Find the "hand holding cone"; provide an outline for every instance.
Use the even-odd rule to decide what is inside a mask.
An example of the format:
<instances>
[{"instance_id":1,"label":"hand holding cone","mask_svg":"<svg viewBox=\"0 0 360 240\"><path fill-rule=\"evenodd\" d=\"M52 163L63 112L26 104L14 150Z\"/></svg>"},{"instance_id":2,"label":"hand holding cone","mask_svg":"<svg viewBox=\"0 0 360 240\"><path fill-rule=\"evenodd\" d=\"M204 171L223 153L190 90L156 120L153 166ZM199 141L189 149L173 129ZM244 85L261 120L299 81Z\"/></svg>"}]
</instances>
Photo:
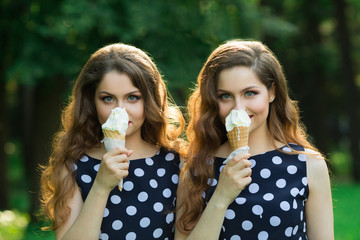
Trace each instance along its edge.
<instances>
[{"instance_id":1,"label":"hand holding cone","mask_svg":"<svg viewBox=\"0 0 360 240\"><path fill-rule=\"evenodd\" d=\"M102 125L102 129L104 136L103 142L107 151L109 151L114 148L120 146L125 147L125 142L126 132L128 125L129 120L128 117L126 110L118 107L113 109L112 110L106 122ZM121 179L118 185L119 190L122 191L123 185L123 179Z\"/></svg>"}]
</instances>

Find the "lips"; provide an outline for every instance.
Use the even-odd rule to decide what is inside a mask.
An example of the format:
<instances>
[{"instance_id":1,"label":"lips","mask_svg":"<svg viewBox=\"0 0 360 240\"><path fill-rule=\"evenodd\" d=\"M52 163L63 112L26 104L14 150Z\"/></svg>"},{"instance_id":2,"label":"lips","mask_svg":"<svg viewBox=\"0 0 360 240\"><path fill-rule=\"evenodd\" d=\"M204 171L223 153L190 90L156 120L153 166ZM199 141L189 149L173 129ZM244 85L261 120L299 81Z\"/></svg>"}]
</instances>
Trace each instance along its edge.
<instances>
[{"instance_id":1,"label":"lips","mask_svg":"<svg viewBox=\"0 0 360 240\"><path fill-rule=\"evenodd\" d=\"M255 115L249 115L249 117L251 120L254 116Z\"/></svg>"}]
</instances>

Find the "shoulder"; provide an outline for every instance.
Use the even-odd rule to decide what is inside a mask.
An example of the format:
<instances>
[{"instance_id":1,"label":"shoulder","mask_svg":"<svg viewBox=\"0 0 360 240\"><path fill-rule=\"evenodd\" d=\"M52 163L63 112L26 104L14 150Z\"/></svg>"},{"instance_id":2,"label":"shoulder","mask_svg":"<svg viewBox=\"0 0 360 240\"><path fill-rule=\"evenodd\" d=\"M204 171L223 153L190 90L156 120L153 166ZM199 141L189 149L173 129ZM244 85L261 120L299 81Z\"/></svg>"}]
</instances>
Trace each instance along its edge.
<instances>
[{"instance_id":1,"label":"shoulder","mask_svg":"<svg viewBox=\"0 0 360 240\"><path fill-rule=\"evenodd\" d=\"M328 185L329 183L329 173L326 161L323 156L319 153L309 149L305 149L305 155L307 167L307 175L309 187L316 187L316 186L320 187L324 184Z\"/></svg>"}]
</instances>

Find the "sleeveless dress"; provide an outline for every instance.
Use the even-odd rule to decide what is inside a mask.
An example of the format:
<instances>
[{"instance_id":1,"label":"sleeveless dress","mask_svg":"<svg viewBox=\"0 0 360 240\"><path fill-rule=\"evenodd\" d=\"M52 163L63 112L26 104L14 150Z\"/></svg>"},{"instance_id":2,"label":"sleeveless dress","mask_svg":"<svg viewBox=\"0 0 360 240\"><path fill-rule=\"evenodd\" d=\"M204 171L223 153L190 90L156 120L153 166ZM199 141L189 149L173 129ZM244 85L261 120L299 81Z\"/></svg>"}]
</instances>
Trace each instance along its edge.
<instances>
[{"instance_id":1,"label":"sleeveless dress","mask_svg":"<svg viewBox=\"0 0 360 240\"><path fill-rule=\"evenodd\" d=\"M249 159L252 163L252 181L228 207L223 224L219 239L236 240L261 240L270 239L274 240L289 239L303 240L307 239L306 228L305 203L308 197L309 192L306 174L306 156L303 154L297 154L291 155L275 150L249 157ZM206 204L209 201L215 189L220 173L224 166L222 162L226 159L215 157L214 162L214 179L209 179L210 188L202 195ZM303 151L304 149L296 145L289 144L293 149ZM288 146L281 149L286 152L292 151Z\"/></svg>"},{"instance_id":2,"label":"sleeveless dress","mask_svg":"<svg viewBox=\"0 0 360 240\"><path fill-rule=\"evenodd\" d=\"M106 206L103 217L99 239L105 240L156 239L173 239L174 232L176 192L178 183L178 176L180 168L180 159L177 153L167 151L161 147L159 152L152 157L130 161L129 174L123 181L123 190L121 191L116 187L111 191ZM92 186L99 168L101 161L85 155L77 163L75 167L76 171L76 181L80 189L84 202Z\"/></svg>"}]
</instances>

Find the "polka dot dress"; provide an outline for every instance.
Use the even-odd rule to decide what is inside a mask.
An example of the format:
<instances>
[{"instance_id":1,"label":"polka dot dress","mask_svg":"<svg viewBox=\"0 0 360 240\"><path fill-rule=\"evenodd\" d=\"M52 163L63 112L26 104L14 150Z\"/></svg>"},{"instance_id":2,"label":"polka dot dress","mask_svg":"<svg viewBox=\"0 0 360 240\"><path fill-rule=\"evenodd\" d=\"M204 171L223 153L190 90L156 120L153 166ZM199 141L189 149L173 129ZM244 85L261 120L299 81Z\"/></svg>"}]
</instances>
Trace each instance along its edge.
<instances>
[{"instance_id":1,"label":"polka dot dress","mask_svg":"<svg viewBox=\"0 0 360 240\"><path fill-rule=\"evenodd\" d=\"M247 186L227 209L223 225L219 239L238 240L243 240L290 239L303 240L307 239L306 233L305 208L304 208L309 192L306 175L306 159L304 154L297 154L291 155L274 150L262 154L250 157L249 159L252 163L252 182ZM213 186L203 195L206 202L209 200L215 189L219 175L224 166L222 163L225 159L219 158L215 158L214 167L214 179L209 181L209 185ZM296 150L304 150L301 147L290 144L291 147ZM285 147L281 149L286 152L290 152L291 148Z\"/></svg>"},{"instance_id":2,"label":"polka dot dress","mask_svg":"<svg viewBox=\"0 0 360 240\"><path fill-rule=\"evenodd\" d=\"M134 239L173 239L175 218L174 209L175 211L176 194L180 161L178 155L161 149L155 156L143 159L139 159L130 161L129 174L124 180L123 191L120 192L116 186L111 192L104 213L101 228L100 239L104 240L119 239L129 240ZM76 165L76 180L81 190L83 200L85 200L91 188L100 165L100 160L92 158L88 156L83 156Z\"/></svg>"}]
</instances>

